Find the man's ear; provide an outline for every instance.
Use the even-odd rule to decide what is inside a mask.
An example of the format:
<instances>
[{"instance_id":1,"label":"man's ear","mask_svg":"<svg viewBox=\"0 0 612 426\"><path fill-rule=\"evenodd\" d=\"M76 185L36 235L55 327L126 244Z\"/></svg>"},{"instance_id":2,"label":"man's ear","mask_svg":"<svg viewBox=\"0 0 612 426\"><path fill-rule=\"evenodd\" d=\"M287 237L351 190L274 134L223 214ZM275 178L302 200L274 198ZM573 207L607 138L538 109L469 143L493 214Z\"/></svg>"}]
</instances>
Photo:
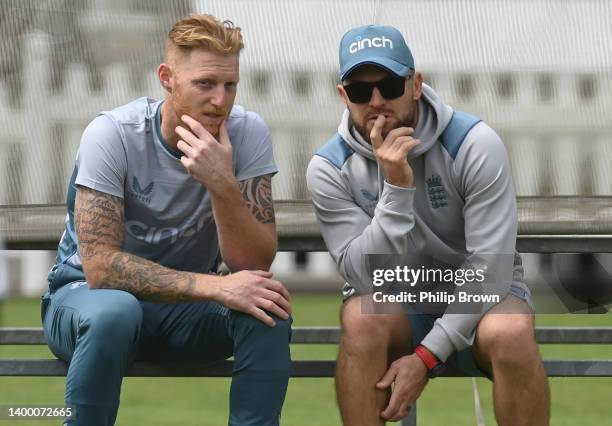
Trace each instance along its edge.
<instances>
[{"instance_id":1,"label":"man's ear","mask_svg":"<svg viewBox=\"0 0 612 426\"><path fill-rule=\"evenodd\" d=\"M421 72L415 72L414 76L413 77L413 100L417 100L421 97L422 93L422 89L423 79Z\"/></svg>"},{"instance_id":2,"label":"man's ear","mask_svg":"<svg viewBox=\"0 0 612 426\"><path fill-rule=\"evenodd\" d=\"M167 63L163 63L158 66L157 73L161 85L168 93L172 93L172 70Z\"/></svg>"},{"instance_id":3,"label":"man's ear","mask_svg":"<svg viewBox=\"0 0 612 426\"><path fill-rule=\"evenodd\" d=\"M344 104L348 107L348 98L346 94L346 92L343 85L342 84L338 84L336 87L339 94Z\"/></svg>"}]
</instances>

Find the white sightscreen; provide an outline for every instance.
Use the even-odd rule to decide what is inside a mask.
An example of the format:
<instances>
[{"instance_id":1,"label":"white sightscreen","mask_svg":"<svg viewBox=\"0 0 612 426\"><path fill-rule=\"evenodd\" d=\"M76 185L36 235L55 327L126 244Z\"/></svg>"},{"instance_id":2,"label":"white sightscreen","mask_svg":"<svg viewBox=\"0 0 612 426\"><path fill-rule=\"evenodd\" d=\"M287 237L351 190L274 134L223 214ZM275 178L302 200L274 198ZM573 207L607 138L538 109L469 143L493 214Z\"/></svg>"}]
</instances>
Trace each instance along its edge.
<instances>
[{"instance_id":1,"label":"white sightscreen","mask_svg":"<svg viewBox=\"0 0 612 426\"><path fill-rule=\"evenodd\" d=\"M208 12L242 27L246 47L242 55L238 102L260 113L271 127L280 173L273 183L276 199L307 199L303 176L312 152L334 134L342 108L334 88L337 81L337 48L340 37L350 27L373 22L390 24L401 28L426 79L453 107L481 116L501 134L511 158L517 195L612 195L611 163L612 147L612 3L606 0L461 0L379 1L301 0L220 0L216 1L112 0L1 0L0 11L0 204L62 203L81 132L97 111L109 109L143 95L158 97L162 94L154 75L165 35L176 18L191 12Z\"/></svg>"}]
</instances>

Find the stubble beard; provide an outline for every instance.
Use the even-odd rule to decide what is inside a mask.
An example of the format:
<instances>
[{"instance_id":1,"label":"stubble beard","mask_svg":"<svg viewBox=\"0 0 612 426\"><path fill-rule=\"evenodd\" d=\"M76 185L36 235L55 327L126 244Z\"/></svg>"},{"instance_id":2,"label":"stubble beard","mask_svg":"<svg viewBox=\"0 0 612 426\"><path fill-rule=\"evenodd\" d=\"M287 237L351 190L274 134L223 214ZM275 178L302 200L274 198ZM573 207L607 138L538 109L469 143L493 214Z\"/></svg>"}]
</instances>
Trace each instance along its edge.
<instances>
[{"instance_id":1,"label":"stubble beard","mask_svg":"<svg viewBox=\"0 0 612 426\"><path fill-rule=\"evenodd\" d=\"M201 111L193 110L189 105L185 105L180 98L172 101L173 110L177 123L191 131L192 131L181 119L182 115L187 115L199 122L215 139L218 139L220 134L220 124L203 121L199 113L209 113L222 114L227 123L231 109L231 105L228 110L211 106Z\"/></svg>"},{"instance_id":2,"label":"stubble beard","mask_svg":"<svg viewBox=\"0 0 612 426\"><path fill-rule=\"evenodd\" d=\"M418 107L416 101L411 109L408 113L406 118L397 126L391 129L387 132L383 131L383 140L391 130L402 127L410 127L415 128L416 124ZM366 128L367 120L362 124L358 123L354 120L353 115L349 109L350 117L350 122L361 136L362 136L364 140L371 144L370 133Z\"/></svg>"}]
</instances>

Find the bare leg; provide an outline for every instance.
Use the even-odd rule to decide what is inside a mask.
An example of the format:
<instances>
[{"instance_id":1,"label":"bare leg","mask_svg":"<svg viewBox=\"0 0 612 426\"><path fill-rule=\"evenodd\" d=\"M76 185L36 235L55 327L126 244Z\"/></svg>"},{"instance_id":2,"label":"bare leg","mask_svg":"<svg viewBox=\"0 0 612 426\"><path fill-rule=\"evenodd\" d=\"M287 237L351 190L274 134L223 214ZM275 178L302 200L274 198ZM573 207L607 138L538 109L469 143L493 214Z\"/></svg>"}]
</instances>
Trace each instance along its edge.
<instances>
[{"instance_id":1,"label":"bare leg","mask_svg":"<svg viewBox=\"0 0 612 426\"><path fill-rule=\"evenodd\" d=\"M550 417L550 396L548 382L534 334L534 316L525 302L513 296L509 296L485 315L478 325L476 343L473 349L478 364L493 373L494 381L493 393L496 418L500 426L548 425Z\"/></svg>"},{"instance_id":2,"label":"bare leg","mask_svg":"<svg viewBox=\"0 0 612 426\"><path fill-rule=\"evenodd\" d=\"M382 378L391 362L410 351L410 330L407 316L402 312L395 314L362 314L361 297L353 297L344 304L341 314L342 334L339 350L336 375L336 392L343 422L345 426L374 425L383 425L384 421L379 416L386 405L389 397L388 392L376 389L375 384Z\"/></svg>"}]
</instances>

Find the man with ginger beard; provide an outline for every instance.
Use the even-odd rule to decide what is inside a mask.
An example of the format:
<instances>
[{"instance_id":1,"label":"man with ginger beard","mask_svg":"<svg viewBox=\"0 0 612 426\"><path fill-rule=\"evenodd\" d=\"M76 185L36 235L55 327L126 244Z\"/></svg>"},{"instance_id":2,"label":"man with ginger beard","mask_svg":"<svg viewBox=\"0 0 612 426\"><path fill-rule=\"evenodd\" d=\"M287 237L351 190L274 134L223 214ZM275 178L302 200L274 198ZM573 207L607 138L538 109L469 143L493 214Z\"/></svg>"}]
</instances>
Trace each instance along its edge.
<instances>
[{"instance_id":1,"label":"man with ginger beard","mask_svg":"<svg viewBox=\"0 0 612 426\"><path fill-rule=\"evenodd\" d=\"M239 53L243 46L240 28L209 15L194 15L176 22L167 36L164 61L156 70L165 95L161 102L145 97L98 115L84 131L68 191L66 229L59 244L57 260L49 274L49 290L43 297L41 308L45 335L52 353L69 362L65 401L73 410L65 425L113 425L116 419L122 378L132 359L164 360L174 362L223 360L233 355L235 360L230 396L229 425L278 425L288 381L291 310L289 292L267 272L278 248L271 191L271 178L276 172L269 130L259 116L234 104L239 78ZM224 277L215 274L221 257L233 273Z\"/></svg>"},{"instance_id":2,"label":"man with ginger beard","mask_svg":"<svg viewBox=\"0 0 612 426\"><path fill-rule=\"evenodd\" d=\"M494 405L499 425L546 425L549 421L549 394L547 378L534 336L534 317L530 293L524 282L520 256L515 250L517 223L516 203L507 156L501 139L488 125L472 115L452 110L432 88L422 83L422 74L415 69L413 56L400 31L390 26L371 25L350 29L340 41L340 84L337 89L346 107L336 134L314 155L307 170L307 181L324 241L346 283L341 318L342 331L336 375L336 391L344 425L378 425L404 418L430 379L453 367L469 375L484 375L494 380ZM453 266L468 272L485 271L491 288L501 293L500 302L467 307L453 302L438 312L427 312L408 303L379 305L373 291L373 274L382 254L384 261L425 259L421 269L432 260L454 260ZM463 285L455 280L451 287Z\"/></svg>"}]
</instances>

